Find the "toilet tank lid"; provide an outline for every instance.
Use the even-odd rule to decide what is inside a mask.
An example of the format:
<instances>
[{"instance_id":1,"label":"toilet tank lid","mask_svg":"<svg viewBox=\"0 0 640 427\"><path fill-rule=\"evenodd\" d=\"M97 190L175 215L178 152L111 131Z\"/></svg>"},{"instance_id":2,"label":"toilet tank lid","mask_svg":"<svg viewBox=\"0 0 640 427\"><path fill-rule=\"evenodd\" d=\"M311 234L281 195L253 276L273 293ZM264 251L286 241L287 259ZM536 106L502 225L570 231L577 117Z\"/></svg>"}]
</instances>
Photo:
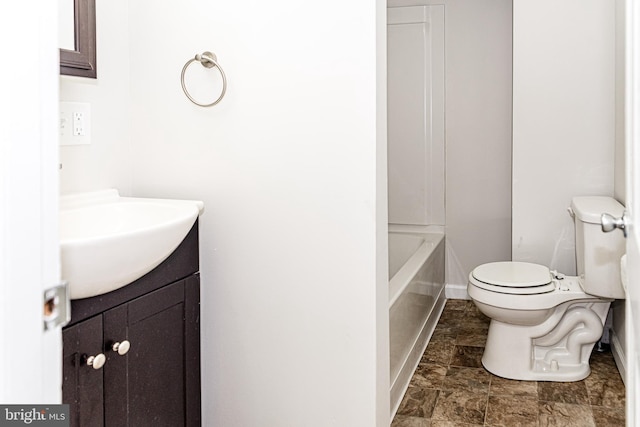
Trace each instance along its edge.
<instances>
[{"instance_id":1,"label":"toilet tank lid","mask_svg":"<svg viewBox=\"0 0 640 427\"><path fill-rule=\"evenodd\" d=\"M601 196L582 196L572 198L571 210L581 222L596 224L601 224L601 215L604 213L608 213L616 217L622 217L624 210L624 206L611 197Z\"/></svg>"}]
</instances>

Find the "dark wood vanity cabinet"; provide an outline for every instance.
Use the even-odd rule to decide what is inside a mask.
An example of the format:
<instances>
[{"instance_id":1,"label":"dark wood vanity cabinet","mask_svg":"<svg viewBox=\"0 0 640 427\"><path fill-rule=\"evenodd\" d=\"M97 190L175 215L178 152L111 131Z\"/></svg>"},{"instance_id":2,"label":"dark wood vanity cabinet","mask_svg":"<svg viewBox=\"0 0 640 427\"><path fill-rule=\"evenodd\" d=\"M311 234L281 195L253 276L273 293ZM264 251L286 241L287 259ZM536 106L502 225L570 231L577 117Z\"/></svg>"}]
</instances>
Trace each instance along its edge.
<instances>
[{"instance_id":1,"label":"dark wood vanity cabinet","mask_svg":"<svg viewBox=\"0 0 640 427\"><path fill-rule=\"evenodd\" d=\"M199 288L197 230L197 222L190 233L171 256L151 272L129 285L105 295L72 301L72 321L63 330L63 403L70 404L71 426L200 426L200 391ZM106 360L101 368L97 369L87 364L88 357L104 354ZM125 340L130 344L129 350L122 355L112 349L114 345Z\"/></svg>"}]
</instances>

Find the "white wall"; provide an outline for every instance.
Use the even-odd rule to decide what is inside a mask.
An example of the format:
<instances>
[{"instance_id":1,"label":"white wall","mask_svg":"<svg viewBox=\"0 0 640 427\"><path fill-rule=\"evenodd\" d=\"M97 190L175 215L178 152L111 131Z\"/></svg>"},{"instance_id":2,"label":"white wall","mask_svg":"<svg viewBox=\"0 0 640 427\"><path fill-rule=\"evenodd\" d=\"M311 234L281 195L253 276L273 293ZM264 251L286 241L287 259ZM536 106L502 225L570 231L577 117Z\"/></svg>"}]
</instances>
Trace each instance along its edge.
<instances>
[{"instance_id":1,"label":"white wall","mask_svg":"<svg viewBox=\"0 0 640 427\"><path fill-rule=\"evenodd\" d=\"M98 78L92 79L64 76L60 76L60 101L85 102L91 104L91 118L92 132L90 145L60 146L60 159L62 167L60 171L60 186L62 194L83 191L108 188L118 188L123 195L129 195L131 191L131 175L133 164L131 153L133 142L130 135L129 52L128 11L129 0L97 0L96 5L97 60Z\"/></svg>"},{"instance_id":2,"label":"white wall","mask_svg":"<svg viewBox=\"0 0 640 427\"><path fill-rule=\"evenodd\" d=\"M64 191L116 186L137 196L192 198L206 202L200 230L202 293L203 424L227 426L299 425L316 426L358 426L389 425L388 294L386 240L386 110L385 3L326 1L311 8L296 1L207 3L193 0L177 3L146 0L134 2L98 2L98 82L74 82L61 89L65 101L92 101L94 145L63 148ZM206 49L215 52L229 79L228 93L218 107L203 109L190 103L181 90L179 76L185 61ZM198 88L198 80L216 74L195 69L192 78L193 96L207 98ZM129 22L129 34L123 36L123 24Z\"/></svg>"},{"instance_id":3,"label":"white wall","mask_svg":"<svg viewBox=\"0 0 640 427\"><path fill-rule=\"evenodd\" d=\"M513 178L513 259L539 263L569 274L575 274L575 257L573 221L566 211L574 195L613 195L615 118L614 113L615 2L608 0L574 0L559 2L552 0L514 2Z\"/></svg>"},{"instance_id":4,"label":"white wall","mask_svg":"<svg viewBox=\"0 0 640 427\"><path fill-rule=\"evenodd\" d=\"M462 286L465 291L469 272L479 264L510 259L511 215L511 127L512 0L461 0L447 2L446 20L446 98L447 168L446 175L447 197L446 210L448 270L447 284Z\"/></svg>"},{"instance_id":5,"label":"white wall","mask_svg":"<svg viewBox=\"0 0 640 427\"><path fill-rule=\"evenodd\" d=\"M389 6L408 6L424 4L445 4L445 96L446 178L447 296L466 297L467 274L476 266L486 262L511 259L511 124L512 0L389 0Z\"/></svg>"}]
</instances>

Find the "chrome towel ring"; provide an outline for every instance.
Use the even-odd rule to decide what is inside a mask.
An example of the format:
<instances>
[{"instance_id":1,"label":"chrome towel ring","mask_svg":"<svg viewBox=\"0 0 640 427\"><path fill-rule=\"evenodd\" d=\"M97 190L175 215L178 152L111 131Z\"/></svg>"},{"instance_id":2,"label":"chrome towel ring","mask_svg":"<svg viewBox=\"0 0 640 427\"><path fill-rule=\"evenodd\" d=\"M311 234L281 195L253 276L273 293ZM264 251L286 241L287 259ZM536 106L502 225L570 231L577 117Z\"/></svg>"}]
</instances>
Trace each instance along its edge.
<instances>
[{"instance_id":1,"label":"chrome towel ring","mask_svg":"<svg viewBox=\"0 0 640 427\"><path fill-rule=\"evenodd\" d=\"M196 54L194 58L187 61L182 70L181 77L181 83L183 91L190 101L199 106L204 107L210 107L219 103L226 93L227 83L226 75L220 65L218 64L216 55L211 52L206 51L201 54ZM205 68L211 68L216 67L220 73L222 78L222 90L220 95L214 102L207 104L197 102L189 93L185 84L185 73L189 65L196 61L200 62Z\"/></svg>"}]
</instances>

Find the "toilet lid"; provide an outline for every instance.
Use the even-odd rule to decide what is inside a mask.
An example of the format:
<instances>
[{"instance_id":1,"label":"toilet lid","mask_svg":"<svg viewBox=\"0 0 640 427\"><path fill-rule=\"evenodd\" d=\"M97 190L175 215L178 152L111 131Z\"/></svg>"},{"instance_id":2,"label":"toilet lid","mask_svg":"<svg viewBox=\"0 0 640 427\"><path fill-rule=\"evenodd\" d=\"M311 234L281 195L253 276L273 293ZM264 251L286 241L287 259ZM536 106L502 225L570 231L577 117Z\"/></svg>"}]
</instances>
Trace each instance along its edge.
<instances>
[{"instance_id":1,"label":"toilet lid","mask_svg":"<svg viewBox=\"0 0 640 427\"><path fill-rule=\"evenodd\" d=\"M548 267L536 264L523 262L496 262L481 265L475 268L472 273L473 278L478 281L477 286L492 291L497 292L523 295L545 293L555 290L555 286L551 279L551 274Z\"/></svg>"}]
</instances>

